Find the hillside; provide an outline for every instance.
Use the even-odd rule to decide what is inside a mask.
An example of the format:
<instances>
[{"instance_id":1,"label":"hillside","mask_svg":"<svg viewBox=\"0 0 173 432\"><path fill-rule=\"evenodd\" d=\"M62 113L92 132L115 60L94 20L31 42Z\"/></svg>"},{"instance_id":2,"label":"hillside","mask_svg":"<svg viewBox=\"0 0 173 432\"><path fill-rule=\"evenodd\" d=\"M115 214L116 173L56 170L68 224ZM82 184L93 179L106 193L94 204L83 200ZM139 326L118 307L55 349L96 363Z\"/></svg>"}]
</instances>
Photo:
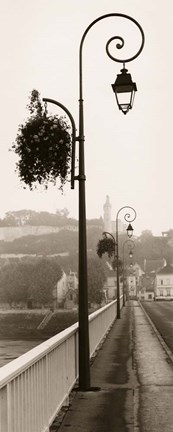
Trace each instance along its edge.
<instances>
[{"instance_id":1,"label":"hillside","mask_svg":"<svg viewBox=\"0 0 173 432\"><path fill-rule=\"evenodd\" d=\"M37 226L26 225L22 226L6 226L4 227L0 226L0 241L9 242L11 242L16 239L26 236L37 236L52 233L57 233L60 231L61 227L47 226Z\"/></svg>"},{"instance_id":2,"label":"hillside","mask_svg":"<svg viewBox=\"0 0 173 432\"><path fill-rule=\"evenodd\" d=\"M23 210L17 211L7 212L4 219L0 219L0 240L7 242L12 241L18 238L26 236L37 236L54 233L57 233L61 230L67 230L71 231L78 232L78 220L68 217L68 212L67 208L62 210L57 210L55 214L47 212L37 212L30 210ZM87 220L87 227L90 228L95 227L103 229L103 222L102 218L96 219Z\"/></svg>"},{"instance_id":3,"label":"hillside","mask_svg":"<svg viewBox=\"0 0 173 432\"><path fill-rule=\"evenodd\" d=\"M0 257L5 259L5 255L13 254L14 256L21 255L19 258L23 255L46 255L67 254L76 253L78 249L78 232L66 229L62 229L57 232L47 234L37 235L30 235L21 237L8 242L0 241ZM87 237L88 249L96 251L96 246L98 241L102 234L102 229L95 227L97 228L91 226L87 231Z\"/></svg>"},{"instance_id":4,"label":"hillside","mask_svg":"<svg viewBox=\"0 0 173 432\"><path fill-rule=\"evenodd\" d=\"M31 254L42 255L47 255L60 253L65 252L69 250L76 251L77 247L77 233L66 230L62 230L57 233L53 233L34 236L35 235L30 235L22 237L16 239L11 242L0 242L0 254L23 254L27 255Z\"/></svg>"}]
</instances>

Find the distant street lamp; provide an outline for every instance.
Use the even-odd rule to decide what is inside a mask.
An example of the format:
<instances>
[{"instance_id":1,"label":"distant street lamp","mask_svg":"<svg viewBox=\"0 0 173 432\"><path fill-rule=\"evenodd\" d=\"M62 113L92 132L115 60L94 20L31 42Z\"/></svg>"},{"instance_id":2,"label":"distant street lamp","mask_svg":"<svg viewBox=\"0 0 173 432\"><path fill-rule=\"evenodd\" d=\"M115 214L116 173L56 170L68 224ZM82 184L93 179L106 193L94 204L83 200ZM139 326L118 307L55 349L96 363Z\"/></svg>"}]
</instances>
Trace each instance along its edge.
<instances>
[{"instance_id":1,"label":"distant street lamp","mask_svg":"<svg viewBox=\"0 0 173 432\"><path fill-rule=\"evenodd\" d=\"M126 230L127 232L128 237L131 238L133 236L133 232L134 230L131 224L129 224Z\"/></svg>"},{"instance_id":2,"label":"distant street lamp","mask_svg":"<svg viewBox=\"0 0 173 432\"><path fill-rule=\"evenodd\" d=\"M123 68L120 76L118 75L116 80L112 87L115 94L119 109L125 114L132 108L135 92L137 89L136 84L132 82L130 74L127 74L127 70L125 68L125 63L129 62L138 57L142 50L144 45L144 33L141 27L137 21L131 17L127 15L119 13L110 13L99 17L92 22L86 29L81 40L79 50L79 137L75 136L76 128L72 115L65 106L58 102L52 99L44 98L44 101L53 103L61 107L68 115L72 124L72 156L71 179L71 188L74 189L74 180L79 180L79 267L78 271L79 275L79 389L85 391L90 389L89 345L88 309L88 294L87 271L87 251L86 228L85 190L85 182L86 178L85 173L84 150L84 129L83 86L83 46L85 38L89 31L95 24L104 19L112 17L120 18L124 18L132 22L138 27L142 39L140 47L136 54L130 58L124 59L117 59L110 53L109 48L110 43L114 40L119 41L116 45L116 49L122 49L124 45L124 39L119 36L115 36L109 39L106 45L106 53L112 60L123 64ZM74 173L75 155L75 142L79 141L79 172L76 177ZM120 96L125 96L124 101L119 100Z\"/></svg>"},{"instance_id":3,"label":"distant street lamp","mask_svg":"<svg viewBox=\"0 0 173 432\"><path fill-rule=\"evenodd\" d=\"M131 223L132 222L136 219L136 212L133 207L127 206L123 206L125 207L120 208L117 213L116 216L116 236L117 260L117 317L119 320L120 316L120 296L119 277L119 240L118 223L118 219L119 213L123 210L127 210L127 209L131 212L124 215L124 219L126 222L130 222L127 228L127 234L130 238L133 234L133 229ZM132 215L131 217L131 213L132 211Z\"/></svg>"},{"instance_id":4,"label":"distant street lamp","mask_svg":"<svg viewBox=\"0 0 173 432\"><path fill-rule=\"evenodd\" d=\"M129 250L130 248L129 256L130 260L133 256L133 254L132 250L134 249L135 245L134 241L130 239L126 240L123 244L123 306L125 306L125 296L127 299L127 290L126 293L126 297L125 294L125 248L127 245Z\"/></svg>"},{"instance_id":5,"label":"distant street lamp","mask_svg":"<svg viewBox=\"0 0 173 432\"><path fill-rule=\"evenodd\" d=\"M133 256L133 254L131 250L129 253L129 258L132 258Z\"/></svg>"}]
</instances>

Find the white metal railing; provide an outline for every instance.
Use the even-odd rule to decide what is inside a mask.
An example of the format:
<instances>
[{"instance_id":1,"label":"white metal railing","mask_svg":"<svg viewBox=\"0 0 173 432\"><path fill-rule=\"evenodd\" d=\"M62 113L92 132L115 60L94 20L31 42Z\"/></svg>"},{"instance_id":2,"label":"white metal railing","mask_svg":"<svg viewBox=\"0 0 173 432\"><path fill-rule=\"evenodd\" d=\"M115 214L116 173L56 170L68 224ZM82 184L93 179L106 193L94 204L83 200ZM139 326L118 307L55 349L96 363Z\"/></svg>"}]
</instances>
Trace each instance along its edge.
<instances>
[{"instance_id":1,"label":"white metal railing","mask_svg":"<svg viewBox=\"0 0 173 432\"><path fill-rule=\"evenodd\" d=\"M53 420L62 406L68 403L69 394L75 383L78 377L78 323L75 324L29 351L6 365L0 368L0 432L48 432L51 424ZM112 324L116 317L116 301L114 301L98 310L89 316L90 355L91 357ZM122 296L119 302L122 308Z\"/></svg>"}]
</instances>

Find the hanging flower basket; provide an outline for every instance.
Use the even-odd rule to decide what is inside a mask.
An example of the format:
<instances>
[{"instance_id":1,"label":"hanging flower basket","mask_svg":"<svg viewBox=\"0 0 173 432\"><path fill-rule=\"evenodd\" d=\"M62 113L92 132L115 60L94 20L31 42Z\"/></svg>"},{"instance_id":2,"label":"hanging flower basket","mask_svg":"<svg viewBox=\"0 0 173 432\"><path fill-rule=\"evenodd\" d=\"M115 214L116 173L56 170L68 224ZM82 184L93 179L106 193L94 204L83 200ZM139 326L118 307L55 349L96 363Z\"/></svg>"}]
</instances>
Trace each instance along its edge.
<instances>
[{"instance_id":1,"label":"hanging flower basket","mask_svg":"<svg viewBox=\"0 0 173 432\"><path fill-rule=\"evenodd\" d=\"M113 238L108 238L106 237L100 240L99 241L97 245L97 254L101 259L103 254L107 253L108 257L111 258L113 257L113 259L111 263L113 271L114 269L114 272L117 266L117 259L115 255L115 244ZM119 268L120 274L122 271L122 261L118 258Z\"/></svg>"},{"instance_id":2,"label":"hanging flower basket","mask_svg":"<svg viewBox=\"0 0 173 432\"><path fill-rule=\"evenodd\" d=\"M109 257L110 259L114 253L115 249L115 245L113 239L111 238L104 238L100 240L99 241L97 245L97 253L100 258L101 258L104 253L107 253Z\"/></svg>"},{"instance_id":3,"label":"hanging flower basket","mask_svg":"<svg viewBox=\"0 0 173 432\"><path fill-rule=\"evenodd\" d=\"M40 95L36 89L31 92L30 102L27 107L30 113L30 116L25 123L19 126L16 139L11 149L18 155L19 159L16 165L16 171L17 171L21 181L25 183L31 190L39 185L43 184L47 189L49 181L56 185L58 177L60 181L60 189L62 190L70 170L71 150L71 137L69 133L69 127L63 117L59 117L56 115L48 115L47 110L42 103L40 99Z\"/></svg>"}]
</instances>

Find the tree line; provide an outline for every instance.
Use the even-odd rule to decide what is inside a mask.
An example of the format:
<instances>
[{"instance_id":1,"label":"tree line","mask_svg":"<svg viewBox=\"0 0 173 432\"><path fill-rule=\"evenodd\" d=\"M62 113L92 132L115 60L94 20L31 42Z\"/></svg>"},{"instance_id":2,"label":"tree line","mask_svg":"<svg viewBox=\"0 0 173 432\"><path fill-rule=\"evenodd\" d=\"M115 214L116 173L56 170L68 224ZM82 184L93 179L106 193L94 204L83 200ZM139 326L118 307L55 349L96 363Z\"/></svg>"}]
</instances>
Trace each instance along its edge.
<instances>
[{"instance_id":1,"label":"tree line","mask_svg":"<svg viewBox=\"0 0 173 432\"><path fill-rule=\"evenodd\" d=\"M6 212L5 217L0 220L0 227L10 227L27 225L36 226L54 226L61 227L67 225L77 226L79 222L75 219L69 217L69 212L67 208L59 210L57 209L55 213L51 213L46 211L36 212L38 211L28 210L10 211ZM98 225L102 226L103 222L102 218L98 219L92 219L87 221L88 224Z\"/></svg>"},{"instance_id":2,"label":"tree line","mask_svg":"<svg viewBox=\"0 0 173 432\"><path fill-rule=\"evenodd\" d=\"M22 302L27 303L31 300L35 303L38 303L43 306L48 304L51 305L53 298L53 290L58 282L61 278L64 270L67 274L70 270L77 271L77 254L71 257L60 258L60 260L53 258L27 259L20 261L11 262L2 266L0 270L0 302L4 302L10 305ZM90 256L88 259L88 301L100 305L104 297L103 286L106 279L105 270L105 264L96 257Z\"/></svg>"},{"instance_id":3,"label":"tree line","mask_svg":"<svg viewBox=\"0 0 173 432\"><path fill-rule=\"evenodd\" d=\"M11 303L13 302L26 301L31 298L36 302L44 304L52 301L52 292L55 285L62 276L62 269L68 274L70 270L78 272L78 233L64 230L56 234L52 234L39 236L30 236L17 239L12 242L0 242L0 253L21 253L29 255L20 261L16 258L8 263L8 260L0 259L0 301ZM100 304L103 298L103 286L106 279L106 266L105 262L108 257L102 259L98 258L96 253L98 241L102 238L102 230L98 228L90 228L87 233L88 259L88 281L89 301ZM144 259L152 260L165 258L168 262L173 263L173 249L172 236L164 237L154 237L150 231L144 231L141 236L134 240L135 247L133 250L133 260L143 266ZM127 235L119 235L119 254L122 262L123 244L127 239ZM58 256L55 258L48 258L47 255L58 253L68 251L69 257ZM31 254L42 255L42 259L37 257L32 258L28 256Z\"/></svg>"}]
</instances>

